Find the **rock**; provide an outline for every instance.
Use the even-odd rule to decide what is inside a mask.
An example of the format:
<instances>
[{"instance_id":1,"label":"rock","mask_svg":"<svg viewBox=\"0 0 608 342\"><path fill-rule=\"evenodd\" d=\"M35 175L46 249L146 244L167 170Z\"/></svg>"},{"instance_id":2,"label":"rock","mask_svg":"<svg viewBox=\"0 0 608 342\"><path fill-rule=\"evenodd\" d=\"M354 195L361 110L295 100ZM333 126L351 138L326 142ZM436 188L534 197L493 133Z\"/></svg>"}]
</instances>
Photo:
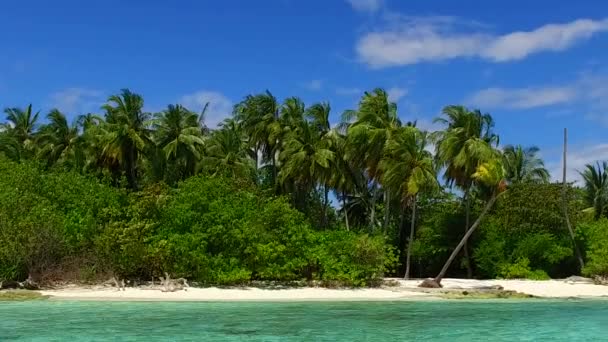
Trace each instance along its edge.
<instances>
[{"instance_id":1,"label":"rock","mask_svg":"<svg viewBox=\"0 0 608 342\"><path fill-rule=\"evenodd\" d=\"M428 278L430 279L425 279L423 282L418 285L418 287L425 288L442 288L441 284L432 279Z\"/></svg>"},{"instance_id":2,"label":"rock","mask_svg":"<svg viewBox=\"0 0 608 342\"><path fill-rule=\"evenodd\" d=\"M474 287L475 290L496 290L501 291L505 289L502 286L498 285L492 285L490 286L482 286Z\"/></svg>"},{"instance_id":3,"label":"rock","mask_svg":"<svg viewBox=\"0 0 608 342\"><path fill-rule=\"evenodd\" d=\"M22 287L21 283L20 283L17 281L7 280L9 281L3 281L0 286L0 289L21 289Z\"/></svg>"}]
</instances>

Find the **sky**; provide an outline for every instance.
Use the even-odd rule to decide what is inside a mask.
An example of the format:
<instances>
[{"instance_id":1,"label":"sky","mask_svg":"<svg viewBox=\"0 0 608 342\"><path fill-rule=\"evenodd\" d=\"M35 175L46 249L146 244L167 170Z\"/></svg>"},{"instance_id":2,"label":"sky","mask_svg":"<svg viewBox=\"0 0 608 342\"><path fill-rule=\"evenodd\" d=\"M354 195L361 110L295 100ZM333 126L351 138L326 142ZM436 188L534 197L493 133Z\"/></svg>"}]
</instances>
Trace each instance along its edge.
<instances>
[{"instance_id":1,"label":"sky","mask_svg":"<svg viewBox=\"0 0 608 342\"><path fill-rule=\"evenodd\" d=\"M170 103L180 103L196 111L209 101L208 124L214 126L230 115L232 106L248 94L269 90L280 99L298 95L308 104L328 100L332 107L331 122L337 123L343 110L355 108L363 92L380 86L388 91L403 121L417 120L419 127L431 130L441 128L432 122L446 105L461 104L493 115L501 144L537 145L554 179L560 178L562 133L566 126L569 131L568 179L576 180L584 164L608 158L608 32L608 1L524 0L499 1L451 0L402 1L394 0L240 0L204 1L116 0L92 1L58 0L52 1L33 0L27 1L3 1L0 5L0 107L24 107L30 103L44 114L56 107L73 118L82 113L97 112L108 96L126 87L144 96L146 111L160 111Z\"/></svg>"}]
</instances>

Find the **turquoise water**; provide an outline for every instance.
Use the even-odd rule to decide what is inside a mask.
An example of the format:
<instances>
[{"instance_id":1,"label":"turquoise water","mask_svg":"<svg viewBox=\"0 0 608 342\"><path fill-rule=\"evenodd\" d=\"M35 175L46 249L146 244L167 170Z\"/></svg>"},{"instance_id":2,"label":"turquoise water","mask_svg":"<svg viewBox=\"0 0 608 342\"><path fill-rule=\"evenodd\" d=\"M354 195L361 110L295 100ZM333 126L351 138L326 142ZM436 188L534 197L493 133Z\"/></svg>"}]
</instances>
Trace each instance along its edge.
<instances>
[{"instance_id":1,"label":"turquoise water","mask_svg":"<svg viewBox=\"0 0 608 342\"><path fill-rule=\"evenodd\" d=\"M608 339L608 301L535 301L355 302L277 303L248 303L90 302L45 301L13 303L0 303L0 341L264 341L532 341L596 341Z\"/></svg>"}]
</instances>

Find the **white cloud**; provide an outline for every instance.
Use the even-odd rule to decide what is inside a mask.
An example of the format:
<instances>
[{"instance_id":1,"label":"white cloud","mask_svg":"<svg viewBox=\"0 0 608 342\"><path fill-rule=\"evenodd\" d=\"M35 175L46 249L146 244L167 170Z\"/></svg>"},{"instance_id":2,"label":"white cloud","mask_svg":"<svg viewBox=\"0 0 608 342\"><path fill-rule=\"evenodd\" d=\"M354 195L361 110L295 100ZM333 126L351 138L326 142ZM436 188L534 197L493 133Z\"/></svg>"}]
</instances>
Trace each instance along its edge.
<instances>
[{"instance_id":1,"label":"white cloud","mask_svg":"<svg viewBox=\"0 0 608 342\"><path fill-rule=\"evenodd\" d=\"M338 95L348 96L353 95L362 95L364 91L359 88L352 88L342 87L338 87L337 89L336 87L335 93Z\"/></svg>"},{"instance_id":2,"label":"white cloud","mask_svg":"<svg viewBox=\"0 0 608 342\"><path fill-rule=\"evenodd\" d=\"M477 26L474 31L464 30L457 20L444 17L432 18L402 18L388 28L363 35L357 42L356 49L359 60L375 68L397 66L467 57L476 57L495 62L502 62L522 59L531 54L547 51L559 51L564 50L583 40L590 38L594 34L608 30L608 19L599 20L581 19L563 24L547 24L531 31L514 32L501 35L496 35L482 31Z\"/></svg>"},{"instance_id":3,"label":"white cloud","mask_svg":"<svg viewBox=\"0 0 608 342\"><path fill-rule=\"evenodd\" d=\"M381 0L346 0L352 7L355 10L361 12L373 13L376 12L383 7L385 1Z\"/></svg>"},{"instance_id":4,"label":"white cloud","mask_svg":"<svg viewBox=\"0 0 608 342\"><path fill-rule=\"evenodd\" d=\"M59 109L60 111L72 114L84 114L98 110L104 102L103 93L98 90L83 88L73 87L54 93L49 96L49 107Z\"/></svg>"},{"instance_id":5,"label":"white cloud","mask_svg":"<svg viewBox=\"0 0 608 342\"><path fill-rule=\"evenodd\" d=\"M554 87L550 87L507 88L489 88L478 91L465 100L466 103L476 107L487 108L499 108L526 109L568 103L576 99L578 95L576 88L572 86Z\"/></svg>"},{"instance_id":6,"label":"white cloud","mask_svg":"<svg viewBox=\"0 0 608 342\"><path fill-rule=\"evenodd\" d=\"M408 90L405 88L395 87L393 87L387 90L388 96L389 101L393 102L397 102L401 99L408 94Z\"/></svg>"},{"instance_id":7,"label":"white cloud","mask_svg":"<svg viewBox=\"0 0 608 342\"><path fill-rule=\"evenodd\" d=\"M213 128L217 127L223 120L231 116L233 108L233 104L231 100L221 93L213 91L207 91L203 90L192 94L182 96L178 102L189 109L200 113L208 102L209 104L206 113L205 123L208 127Z\"/></svg>"},{"instance_id":8,"label":"white cloud","mask_svg":"<svg viewBox=\"0 0 608 342\"><path fill-rule=\"evenodd\" d=\"M318 79L316 79L309 82L308 82L303 85L304 87L305 88L311 91L317 91L322 89L323 85L323 81Z\"/></svg>"}]
</instances>

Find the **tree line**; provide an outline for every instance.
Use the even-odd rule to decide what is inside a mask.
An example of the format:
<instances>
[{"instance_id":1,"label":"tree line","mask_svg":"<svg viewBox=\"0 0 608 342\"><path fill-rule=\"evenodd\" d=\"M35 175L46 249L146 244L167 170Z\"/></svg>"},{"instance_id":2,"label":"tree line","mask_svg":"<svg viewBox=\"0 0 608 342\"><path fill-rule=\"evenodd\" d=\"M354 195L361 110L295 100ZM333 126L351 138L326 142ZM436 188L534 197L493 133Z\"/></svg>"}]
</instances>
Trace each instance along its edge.
<instances>
[{"instance_id":1,"label":"tree line","mask_svg":"<svg viewBox=\"0 0 608 342\"><path fill-rule=\"evenodd\" d=\"M194 234L193 227L178 228L182 223L178 217L168 218L169 212L190 217L198 215L196 206L209 210L210 203L221 202L227 207L240 205L227 200L250 203L238 196L254 195L267 201L284 201L283 210L303 222L320 240L337 242L336 234L361 244L382 242L373 254L381 253L361 276L363 280L389 273L405 276L434 276L437 283L447 274L470 277L536 277L555 276L565 272L603 275L606 271L600 260L608 246L588 236L601 236L608 228L605 219L608 188L607 163L586 166L582 173L584 187L567 186L567 205L577 230L574 240L564 234L565 224L554 194L561 186L553 183L536 146L500 146L491 115L459 105L446 106L435 121L443 128L434 132L423 131L414 121L404 122L383 88L363 93L357 108L342 113L339 125L330 125L331 104L324 102L308 106L296 96L280 101L269 92L247 96L234 107L233 115L213 130L205 125L206 108L199 114L175 103L158 113L145 113L143 97L126 89L109 97L100 114L87 113L70 122L57 108L50 111L44 120L31 106L5 109L6 119L0 128L0 151L8 168L34 167L37 177L53 174L61 177L78 177L119 191L129 209L119 214L122 232L101 242L92 238L85 244L106 244L107 251L126 248L119 244L129 227L137 231L141 255L125 254L104 268L130 276L146 276L167 271L192 278L196 264L184 265L184 260L168 263L167 254L178 253L173 249L199 248L192 240L175 245L161 258L158 254L135 263L136 259L148 255L155 242L170 241L175 232ZM289 278L310 277L321 269L317 256L302 259ZM573 247L582 246L591 265L582 269L573 263ZM271 279L248 266L238 280ZM1 213L5 240L15 219L10 212ZM185 212L172 208L180 196L191 205ZM230 243L223 242L204 255L223 254ZM199 245L209 244L213 234L201 227L205 234L197 237ZM237 216L212 223L231 226L241 217ZM239 194L234 197L215 191L208 184ZM269 226L262 229L273 234L288 227ZM535 202L521 196L541 193L544 197ZM111 229L103 225L92 235L107 234ZM5 178L5 186L15 182L15 172ZM184 191L191 191L208 202L189 197ZM539 255L534 248L545 248L545 255ZM244 212L240 213L249 220L258 220ZM251 248L244 240L239 248ZM32 190L38 197L49 195ZM242 261L242 254L231 257ZM538 220L526 218L537 214ZM77 223L73 230L83 229Z\"/></svg>"}]
</instances>

